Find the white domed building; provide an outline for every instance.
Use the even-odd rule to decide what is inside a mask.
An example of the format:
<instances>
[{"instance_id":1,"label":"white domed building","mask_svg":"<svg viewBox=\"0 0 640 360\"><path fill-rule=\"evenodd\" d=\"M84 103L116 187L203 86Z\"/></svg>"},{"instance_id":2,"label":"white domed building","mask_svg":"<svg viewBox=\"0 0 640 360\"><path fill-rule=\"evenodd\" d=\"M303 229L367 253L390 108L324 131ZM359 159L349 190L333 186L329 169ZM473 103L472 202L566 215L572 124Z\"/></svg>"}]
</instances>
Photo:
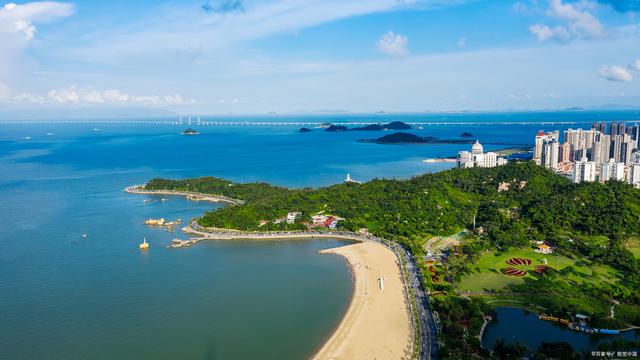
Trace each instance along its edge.
<instances>
[{"instance_id":1,"label":"white domed building","mask_svg":"<svg viewBox=\"0 0 640 360\"><path fill-rule=\"evenodd\" d=\"M484 150L482 145L480 144L478 140L476 140L476 141L472 146L471 154L483 154Z\"/></svg>"},{"instance_id":2,"label":"white domed building","mask_svg":"<svg viewBox=\"0 0 640 360\"><path fill-rule=\"evenodd\" d=\"M481 143L477 139L476 142L472 145L471 152L467 151L459 151L457 161L458 167L466 168L479 167L493 167L506 164L507 160L503 157L499 157L497 153L491 152L484 153L484 149Z\"/></svg>"}]
</instances>

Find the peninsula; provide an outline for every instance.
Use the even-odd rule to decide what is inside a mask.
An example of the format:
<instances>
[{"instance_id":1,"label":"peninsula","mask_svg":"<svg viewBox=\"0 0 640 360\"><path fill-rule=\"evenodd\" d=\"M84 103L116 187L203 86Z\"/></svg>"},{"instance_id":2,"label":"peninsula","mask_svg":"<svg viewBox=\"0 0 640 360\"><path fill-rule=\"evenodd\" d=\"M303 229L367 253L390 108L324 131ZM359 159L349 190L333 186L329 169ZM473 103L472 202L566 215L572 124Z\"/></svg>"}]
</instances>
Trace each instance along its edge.
<instances>
[{"instance_id":1,"label":"peninsula","mask_svg":"<svg viewBox=\"0 0 640 360\"><path fill-rule=\"evenodd\" d=\"M572 320L578 314L588 314L590 326L605 329L632 329L640 323L640 263L634 251L640 231L637 215L640 211L640 190L621 182L591 183L575 183L533 163L516 161L500 167L456 169L418 176L408 180L374 180L361 184L347 183L321 188L292 189L261 183L235 183L212 177L181 180L153 179L137 191L164 191L187 192L191 190L217 198L237 199L234 205L207 212L194 223L212 237L276 237L280 235L330 237L335 233L374 239L389 246L400 244L411 256L400 256L401 262L416 263L406 274L419 277L419 286L408 286L409 304L414 309L422 303L438 312L441 328L437 335L441 344L440 352L445 359L447 354L487 355L478 338L486 315L491 314L493 307L507 304L541 311L540 315ZM426 320L415 323L414 350L437 342L427 314ZM331 340L319 354L352 357L347 349L357 349L356 343L340 345L338 340ZM422 285L429 289L431 296L421 295ZM342 333L342 324L335 334Z\"/></svg>"}]
</instances>

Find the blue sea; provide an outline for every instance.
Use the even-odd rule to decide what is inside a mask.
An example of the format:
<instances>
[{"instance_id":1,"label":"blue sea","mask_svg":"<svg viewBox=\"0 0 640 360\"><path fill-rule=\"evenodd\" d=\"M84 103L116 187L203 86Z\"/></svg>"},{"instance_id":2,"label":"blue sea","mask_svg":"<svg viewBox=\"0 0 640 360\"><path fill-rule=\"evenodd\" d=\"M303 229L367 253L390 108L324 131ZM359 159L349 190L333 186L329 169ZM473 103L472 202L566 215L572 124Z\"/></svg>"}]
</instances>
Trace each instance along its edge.
<instances>
[{"instance_id":1,"label":"blue sea","mask_svg":"<svg viewBox=\"0 0 640 360\"><path fill-rule=\"evenodd\" d=\"M299 359L311 356L330 335L348 306L352 290L351 274L342 257L317 254L320 249L344 245L343 241L328 239L296 241L236 241L204 242L186 249L166 249L172 238L185 238L184 234L146 227L142 222L149 217L188 220L220 205L177 198L124 194L124 187L157 177L176 178L218 176L241 182L260 181L295 187L317 187L341 182L349 172L353 178L364 181L376 178L406 178L419 174L447 169L451 163L423 163L422 159L455 155L469 145L384 145L356 142L364 138L376 138L389 132L355 132L329 133L319 129L299 134L297 126L193 126L202 134L195 136L180 135L187 125L79 123L59 124L43 121L36 123L0 123L0 218L3 222L0 240L0 359L112 359L135 358L172 359ZM569 127L538 124L550 121L575 121L588 128L593 121L640 119L638 112L565 112L553 113L393 115L347 115L292 117L232 117L216 119L227 121L303 121L441 122L412 132L422 136L457 138L465 130L482 142L531 144L536 131ZM137 247L145 236L152 247L143 253ZM516 125L487 125L497 121L520 122ZM474 125L456 126L443 124L474 121ZM486 145L486 150L501 147Z\"/></svg>"}]
</instances>

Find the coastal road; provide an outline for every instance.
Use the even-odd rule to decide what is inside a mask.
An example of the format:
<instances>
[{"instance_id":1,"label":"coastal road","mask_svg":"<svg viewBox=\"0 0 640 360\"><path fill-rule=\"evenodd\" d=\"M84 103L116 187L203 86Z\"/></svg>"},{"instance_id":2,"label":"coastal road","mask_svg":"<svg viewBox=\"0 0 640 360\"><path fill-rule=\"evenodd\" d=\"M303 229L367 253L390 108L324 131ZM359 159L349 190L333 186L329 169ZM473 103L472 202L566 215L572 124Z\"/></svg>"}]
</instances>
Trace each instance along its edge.
<instances>
[{"instance_id":1,"label":"coastal road","mask_svg":"<svg viewBox=\"0 0 640 360\"><path fill-rule=\"evenodd\" d=\"M412 294L417 308L418 320L421 332L419 359L425 359L429 360L438 358L437 335L437 331L435 321L432 313L429 307L428 298L420 280L419 270L416 264L415 259L412 255L409 250L393 242L390 246L398 255L404 257L405 261L407 274L409 275L409 285L412 290Z\"/></svg>"}]
</instances>

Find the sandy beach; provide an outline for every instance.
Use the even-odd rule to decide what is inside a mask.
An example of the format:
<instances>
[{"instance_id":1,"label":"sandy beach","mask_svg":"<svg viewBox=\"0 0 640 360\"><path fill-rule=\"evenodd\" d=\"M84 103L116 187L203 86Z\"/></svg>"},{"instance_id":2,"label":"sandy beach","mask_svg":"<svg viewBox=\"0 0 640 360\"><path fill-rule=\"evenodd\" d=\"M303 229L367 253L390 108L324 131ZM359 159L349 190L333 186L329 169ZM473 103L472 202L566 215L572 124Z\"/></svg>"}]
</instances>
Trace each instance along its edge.
<instances>
[{"instance_id":1,"label":"sandy beach","mask_svg":"<svg viewBox=\"0 0 640 360\"><path fill-rule=\"evenodd\" d=\"M396 255L384 246L373 242L362 242L346 246L322 251L324 253L335 253L345 257L353 270L355 286L353 296L347 312L338 327L329 339L313 358L318 360L329 359L397 359L410 358L412 342L412 330L404 288ZM383 290L378 279L383 276Z\"/></svg>"}]
</instances>

